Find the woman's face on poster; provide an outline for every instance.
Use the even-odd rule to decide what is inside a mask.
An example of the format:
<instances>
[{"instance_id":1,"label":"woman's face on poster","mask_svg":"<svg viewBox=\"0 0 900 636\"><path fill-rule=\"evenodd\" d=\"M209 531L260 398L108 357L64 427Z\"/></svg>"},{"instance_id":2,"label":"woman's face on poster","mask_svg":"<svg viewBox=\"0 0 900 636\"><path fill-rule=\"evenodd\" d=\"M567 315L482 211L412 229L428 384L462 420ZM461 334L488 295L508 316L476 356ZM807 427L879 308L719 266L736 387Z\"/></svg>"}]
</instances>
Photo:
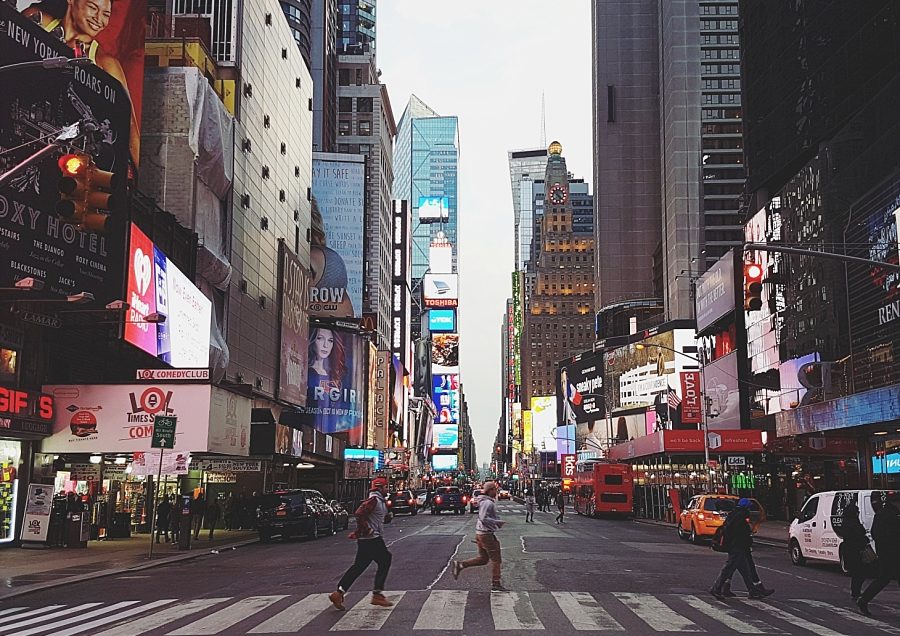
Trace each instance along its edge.
<instances>
[{"instance_id":1,"label":"woman's face on poster","mask_svg":"<svg viewBox=\"0 0 900 636\"><path fill-rule=\"evenodd\" d=\"M69 0L69 11L71 11L72 17L78 30L94 38L104 29L108 26L111 13L112 0Z\"/></svg>"},{"instance_id":2,"label":"woman's face on poster","mask_svg":"<svg viewBox=\"0 0 900 636\"><path fill-rule=\"evenodd\" d=\"M334 337L332 331L327 329L319 329L317 332L314 347L317 357L322 360L327 359L331 353L334 346Z\"/></svg>"}]
</instances>

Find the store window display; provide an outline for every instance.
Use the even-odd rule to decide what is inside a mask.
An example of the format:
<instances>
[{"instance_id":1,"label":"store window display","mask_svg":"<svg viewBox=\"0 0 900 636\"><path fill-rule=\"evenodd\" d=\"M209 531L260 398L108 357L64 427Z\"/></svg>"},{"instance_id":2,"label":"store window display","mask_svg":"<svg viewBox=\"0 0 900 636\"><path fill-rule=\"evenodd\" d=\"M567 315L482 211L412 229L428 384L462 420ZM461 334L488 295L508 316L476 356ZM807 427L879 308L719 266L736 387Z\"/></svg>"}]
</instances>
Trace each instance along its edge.
<instances>
[{"instance_id":1,"label":"store window display","mask_svg":"<svg viewBox=\"0 0 900 636\"><path fill-rule=\"evenodd\" d=\"M15 525L18 482L18 475L21 468L21 462L22 446L21 442L9 440L0 440L0 543L7 543L15 540Z\"/></svg>"}]
</instances>

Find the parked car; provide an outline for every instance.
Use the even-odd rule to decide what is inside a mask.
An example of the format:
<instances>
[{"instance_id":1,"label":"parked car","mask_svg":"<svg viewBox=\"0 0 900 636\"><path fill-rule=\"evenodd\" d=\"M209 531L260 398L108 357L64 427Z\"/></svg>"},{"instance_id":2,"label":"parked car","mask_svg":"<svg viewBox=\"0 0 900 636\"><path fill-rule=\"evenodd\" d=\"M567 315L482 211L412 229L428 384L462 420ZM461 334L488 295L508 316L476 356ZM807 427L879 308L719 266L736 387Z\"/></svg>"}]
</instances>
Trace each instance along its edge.
<instances>
[{"instance_id":1,"label":"parked car","mask_svg":"<svg viewBox=\"0 0 900 636\"><path fill-rule=\"evenodd\" d=\"M428 492L425 490L417 492L416 497L417 506L420 510L424 508L426 504L428 496Z\"/></svg>"},{"instance_id":2,"label":"parked car","mask_svg":"<svg viewBox=\"0 0 900 636\"><path fill-rule=\"evenodd\" d=\"M860 511L860 520L865 529L870 532L875 513L872 504L872 494L877 490L842 490L816 493L808 499L789 527L789 551L791 560L794 565L801 566L810 558L839 564L844 572L847 572L841 539L835 531L835 526L840 527L842 514L847 504L852 501L856 503ZM891 492L888 499L897 502L897 495Z\"/></svg>"},{"instance_id":3,"label":"parked car","mask_svg":"<svg viewBox=\"0 0 900 636\"><path fill-rule=\"evenodd\" d=\"M469 504L470 513L474 514L478 511L478 507L480 498L483 493L482 489L473 489L471 497Z\"/></svg>"},{"instance_id":4,"label":"parked car","mask_svg":"<svg viewBox=\"0 0 900 636\"><path fill-rule=\"evenodd\" d=\"M416 515L418 511L415 497L411 491L407 490L403 490L389 495L386 504L393 514L407 513L411 515Z\"/></svg>"},{"instance_id":5,"label":"parked car","mask_svg":"<svg viewBox=\"0 0 900 636\"><path fill-rule=\"evenodd\" d=\"M711 539L719 527L723 525L729 513L735 509L740 498L734 495L720 494L701 494L693 497L681 513L677 522L677 530L679 538L688 539L695 544L707 539ZM751 498L751 520L753 524L753 532L757 531L760 523L765 519L765 513L763 508L757 500Z\"/></svg>"},{"instance_id":6,"label":"parked car","mask_svg":"<svg viewBox=\"0 0 900 636\"><path fill-rule=\"evenodd\" d=\"M274 536L279 535L284 539L290 537L304 535L314 540L322 533L334 534L337 530L334 512L320 491L304 489L280 490L262 496L258 511L257 525L260 541L267 542Z\"/></svg>"},{"instance_id":7,"label":"parked car","mask_svg":"<svg viewBox=\"0 0 900 636\"><path fill-rule=\"evenodd\" d=\"M333 499L329 504L334 514L336 529L339 530L348 530L349 522L350 513L341 503Z\"/></svg>"},{"instance_id":8,"label":"parked car","mask_svg":"<svg viewBox=\"0 0 900 636\"><path fill-rule=\"evenodd\" d=\"M453 510L455 514L464 514L469 498L461 492L460 488L455 486L443 486L436 489L432 501L432 514L439 514L445 510Z\"/></svg>"}]
</instances>

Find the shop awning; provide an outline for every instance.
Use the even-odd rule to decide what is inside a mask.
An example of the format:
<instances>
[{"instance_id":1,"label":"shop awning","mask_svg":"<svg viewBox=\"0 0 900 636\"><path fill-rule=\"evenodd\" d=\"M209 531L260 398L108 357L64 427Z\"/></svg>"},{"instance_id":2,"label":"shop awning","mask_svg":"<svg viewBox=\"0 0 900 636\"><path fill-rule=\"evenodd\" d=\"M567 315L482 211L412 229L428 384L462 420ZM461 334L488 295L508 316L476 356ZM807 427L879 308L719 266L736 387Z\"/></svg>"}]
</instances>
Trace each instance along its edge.
<instances>
[{"instance_id":1,"label":"shop awning","mask_svg":"<svg viewBox=\"0 0 900 636\"><path fill-rule=\"evenodd\" d=\"M607 454L608 458L618 461L622 461L659 454L704 454L703 432L698 430L677 431L665 430L619 444L610 448ZM747 453L764 452L761 430L721 430L709 432L709 449L712 454Z\"/></svg>"}]
</instances>

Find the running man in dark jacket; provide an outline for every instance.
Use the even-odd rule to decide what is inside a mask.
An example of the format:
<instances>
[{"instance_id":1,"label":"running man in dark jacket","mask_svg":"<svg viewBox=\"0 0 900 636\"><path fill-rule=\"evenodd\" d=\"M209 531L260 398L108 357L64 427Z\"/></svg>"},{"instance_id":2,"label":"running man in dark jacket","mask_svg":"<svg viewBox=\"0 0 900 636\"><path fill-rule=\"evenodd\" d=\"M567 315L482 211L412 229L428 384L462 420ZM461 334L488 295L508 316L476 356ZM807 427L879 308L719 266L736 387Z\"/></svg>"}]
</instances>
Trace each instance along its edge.
<instances>
[{"instance_id":1,"label":"running man in dark jacket","mask_svg":"<svg viewBox=\"0 0 900 636\"><path fill-rule=\"evenodd\" d=\"M723 531L728 553L728 558L717 579L710 590L711 594L720 600L724 598L723 589L726 581L730 581L731 577L736 570L740 573L748 590L750 598L762 598L775 592L754 583L748 560L748 555L752 546L752 529L750 517L750 510L751 503L749 499L743 498L738 501L738 505L728 516L724 525Z\"/></svg>"},{"instance_id":2,"label":"running man in dark jacket","mask_svg":"<svg viewBox=\"0 0 900 636\"><path fill-rule=\"evenodd\" d=\"M840 548L843 555L844 562L851 577L851 596L854 601L858 600L861 595L862 584L865 580L865 567L861 559L861 553L869 543L869 538L866 531L859 518L859 509L855 501L851 501L845 507L841 517L841 526L832 528L843 539Z\"/></svg>"},{"instance_id":3,"label":"running man in dark jacket","mask_svg":"<svg viewBox=\"0 0 900 636\"><path fill-rule=\"evenodd\" d=\"M873 582L869 584L857 602L861 612L867 616L871 615L868 608L868 604L892 579L900 584L900 514L895 506L887 500L887 492L872 493L872 506L876 513L874 518L871 532L878 558L879 574Z\"/></svg>"}]
</instances>

